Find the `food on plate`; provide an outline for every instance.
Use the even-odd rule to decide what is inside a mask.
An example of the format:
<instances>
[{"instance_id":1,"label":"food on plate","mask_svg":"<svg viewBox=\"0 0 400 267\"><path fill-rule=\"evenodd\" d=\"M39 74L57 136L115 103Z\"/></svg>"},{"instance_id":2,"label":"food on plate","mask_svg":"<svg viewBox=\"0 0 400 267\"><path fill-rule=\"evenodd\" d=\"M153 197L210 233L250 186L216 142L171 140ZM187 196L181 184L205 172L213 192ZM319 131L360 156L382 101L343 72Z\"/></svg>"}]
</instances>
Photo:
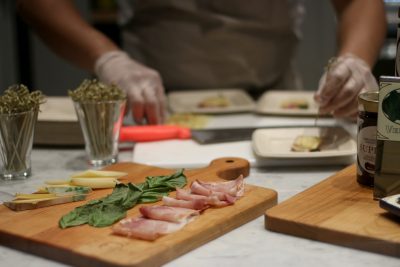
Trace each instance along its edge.
<instances>
[{"instance_id":1,"label":"food on plate","mask_svg":"<svg viewBox=\"0 0 400 267\"><path fill-rule=\"evenodd\" d=\"M116 185L111 194L108 195L102 198L90 201L84 205L78 207L62 217L59 221L60 228L66 228L86 224L96 227L102 227L112 225L117 221L126 217L126 212L137 204L142 203L150 203L159 201L164 196L173 191L186 185L187 181L182 169L170 175L152 176L147 176L145 182L138 184L134 184L130 183L126 184L120 183ZM96 178L89 178L85 180L92 180ZM79 178L71 178L74 179L81 179ZM98 178L104 180L105 178Z\"/></svg>"},{"instance_id":2,"label":"food on plate","mask_svg":"<svg viewBox=\"0 0 400 267\"><path fill-rule=\"evenodd\" d=\"M197 106L200 108L220 108L227 107L231 105L230 100L226 97L222 95L218 95L216 96L212 96L205 98L199 102Z\"/></svg>"},{"instance_id":3,"label":"food on plate","mask_svg":"<svg viewBox=\"0 0 400 267\"><path fill-rule=\"evenodd\" d=\"M296 137L291 147L292 151L299 152L308 152L319 151L322 139L318 136L308 135L301 135Z\"/></svg>"},{"instance_id":4,"label":"food on plate","mask_svg":"<svg viewBox=\"0 0 400 267\"><path fill-rule=\"evenodd\" d=\"M283 109L307 109L309 108L309 104L307 100L302 98L297 98L299 99L289 99L281 102L281 103L280 107Z\"/></svg>"},{"instance_id":5,"label":"food on plate","mask_svg":"<svg viewBox=\"0 0 400 267\"><path fill-rule=\"evenodd\" d=\"M175 232L179 230L199 216L205 209L214 207L219 208L234 204L236 200L244 195L244 180L242 174L237 179L225 182L205 182L197 180L192 183L189 190L177 188L176 198L166 196L162 197L163 205L155 206L143 206L139 209L142 216L128 218L121 221L113 226L112 230L114 234L150 241L154 241L159 237Z\"/></svg>"},{"instance_id":6,"label":"food on plate","mask_svg":"<svg viewBox=\"0 0 400 267\"><path fill-rule=\"evenodd\" d=\"M193 129L200 129L204 128L207 124L209 120L210 116L186 113L175 113L177 114L172 114L167 120L166 124L169 125L176 125L186 127Z\"/></svg>"}]
</instances>

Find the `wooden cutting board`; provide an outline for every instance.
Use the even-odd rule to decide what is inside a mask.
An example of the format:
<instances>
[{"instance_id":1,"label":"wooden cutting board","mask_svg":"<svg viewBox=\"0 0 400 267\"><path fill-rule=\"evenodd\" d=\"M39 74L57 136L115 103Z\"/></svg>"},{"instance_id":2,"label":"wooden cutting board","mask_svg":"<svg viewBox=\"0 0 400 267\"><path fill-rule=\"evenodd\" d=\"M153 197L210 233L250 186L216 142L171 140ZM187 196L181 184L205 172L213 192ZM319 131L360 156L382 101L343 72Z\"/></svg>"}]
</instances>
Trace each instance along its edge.
<instances>
[{"instance_id":1,"label":"wooden cutting board","mask_svg":"<svg viewBox=\"0 0 400 267\"><path fill-rule=\"evenodd\" d=\"M216 238L241 225L263 214L266 210L277 203L277 193L270 189L247 185L245 185L245 195L233 205L218 209L214 208L208 209L195 220L179 231L160 238L153 242L139 240L113 235L110 227L96 228L85 225L61 230L58 226L59 219L74 208L86 202L75 202L37 209L18 212L13 211L1 204L0 209L0 244L76 266L159 266L211 240ZM208 167L184 171L190 182L196 179L208 181L222 181L226 179L235 179L241 174L248 177L249 171L249 161L239 158L222 158L212 161ZM133 163L120 163L105 169L123 171L129 173L128 177L120 182L143 182L146 176L172 174L174 170ZM88 200L99 198L111 193L111 189L95 190L88 196ZM128 212L128 217L139 216L138 205ZM174 196L175 192L169 195Z\"/></svg>"},{"instance_id":2,"label":"wooden cutting board","mask_svg":"<svg viewBox=\"0 0 400 267\"><path fill-rule=\"evenodd\" d=\"M268 210L265 214L265 227L269 230L339 245L393 256L400 257L400 218L392 215L379 207L379 202L373 199L373 193L371 188L363 187L356 182L356 166L352 165L316 185Z\"/></svg>"}]
</instances>

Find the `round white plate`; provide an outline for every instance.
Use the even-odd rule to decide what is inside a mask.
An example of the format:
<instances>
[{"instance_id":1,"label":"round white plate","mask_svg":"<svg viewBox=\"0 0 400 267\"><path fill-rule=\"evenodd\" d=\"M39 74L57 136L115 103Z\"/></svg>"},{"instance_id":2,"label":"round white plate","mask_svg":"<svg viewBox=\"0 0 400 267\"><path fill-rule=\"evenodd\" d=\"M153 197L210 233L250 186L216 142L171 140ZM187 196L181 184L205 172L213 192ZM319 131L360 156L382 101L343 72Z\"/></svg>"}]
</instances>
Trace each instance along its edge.
<instances>
[{"instance_id":1,"label":"round white plate","mask_svg":"<svg viewBox=\"0 0 400 267\"><path fill-rule=\"evenodd\" d=\"M308 127L304 128L287 128L265 129L257 129L252 136L252 146L255 154L261 157L272 158L310 158L333 157L339 157L355 155L357 152L357 146L356 142L347 131L340 127ZM316 135L322 137L322 143L319 151L307 152L297 152L290 150L295 139L298 135Z\"/></svg>"},{"instance_id":2,"label":"round white plate","mask_svg":"<svg viewBox=\"0 0 400 267\"><path fill-rule=\"evenodd\" d=\"M174 113L206 113L210 114L217 113L225 113L248 112L253 112L255 107L255 103L248 93L243 90L239 89L203 89L205 90L183 91L178 91L172 92L168 94L168 99L169 109ZM206 99L214 97L221 97L226 98L229 104L224 107L200 107L199 104Z\"/></svg>"}]
</instances>

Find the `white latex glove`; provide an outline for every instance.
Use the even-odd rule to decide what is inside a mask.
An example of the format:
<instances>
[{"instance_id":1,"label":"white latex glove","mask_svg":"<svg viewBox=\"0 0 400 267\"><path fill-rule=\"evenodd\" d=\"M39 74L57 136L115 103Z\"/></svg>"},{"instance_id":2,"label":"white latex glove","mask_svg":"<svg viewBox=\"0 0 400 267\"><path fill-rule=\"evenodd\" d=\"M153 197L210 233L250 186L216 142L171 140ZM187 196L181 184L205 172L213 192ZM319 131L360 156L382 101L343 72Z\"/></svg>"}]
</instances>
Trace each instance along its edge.
<instances>
[{"instance_id":1,"label":"white latex glove","mask_svg":"<svg viewBox=\"0 0 400 267\"><path fill-rule=\"evenodd\" d=\"M323 114L332 113L334 117L346 117L352 119L356 118L358 111L358 95L363 92L368 91L378 91L378 85L369 67L362 59L350 54L346 54L335 59L329 63L326 71L320 79L318 90L314 96L314 98L319 105L320 112Z\"/></svg>"},{"instance_id":2,"label":"white latex glove","mask_svg":"<svg viewBox=\"0 0 400 267\"><path fill-rule=\"evenodd\" d=\"M160 124L164 121L165 111L165 96L161 78L158 72L143 65L135 61L126 53L122 51L112 51L104 54L97 59L95 63L95 72L99 80L107 84L113 83L118 86L127 93L128 103L131 109L133 117L136 123L141 124L145 118L149 124Z\"/></svg>"}]
</instances>

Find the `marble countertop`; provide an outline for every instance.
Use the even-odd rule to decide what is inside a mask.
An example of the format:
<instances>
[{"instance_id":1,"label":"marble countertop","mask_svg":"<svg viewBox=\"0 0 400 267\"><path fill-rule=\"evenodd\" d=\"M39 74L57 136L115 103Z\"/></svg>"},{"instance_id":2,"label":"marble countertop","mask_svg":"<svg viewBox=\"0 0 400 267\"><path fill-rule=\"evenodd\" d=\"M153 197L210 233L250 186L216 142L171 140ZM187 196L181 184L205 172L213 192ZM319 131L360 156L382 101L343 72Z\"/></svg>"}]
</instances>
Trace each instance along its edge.
<instances>
[{"instance_id":1,"label":"marble countertop","mask_svg":"<svg viewBox=\"0 0 400 267\"><path fill-rule=\"evenodd\" d=\"M193 267L202 266L305 266L358 266L362 267L375 266L396 267L400 266L400 259L373 253L338 246L268 231L264 227L264 217L260 216L254 220L212 241L197 248L166 264L165 266L189 266ZM0 191L17 192L29 192L43 184L45 180L69 177L71 173L89 168L85 159L85 152L83 148L56 148L52 149L46 148L35 148L32 153L32 176L26 180L12 181L0 181ZM246 179L247 183L276 190L278 194L278 203L283 201L321 181L345 167L341 165L304 167L298 166L252 167L250 174ZM21 266L28 267L67 266L61 263L18 251L4 246L0 246L0 266ZM119 161L132 161L132 149L128 148L120 152Z\"/></svg>"}]
</instances>

